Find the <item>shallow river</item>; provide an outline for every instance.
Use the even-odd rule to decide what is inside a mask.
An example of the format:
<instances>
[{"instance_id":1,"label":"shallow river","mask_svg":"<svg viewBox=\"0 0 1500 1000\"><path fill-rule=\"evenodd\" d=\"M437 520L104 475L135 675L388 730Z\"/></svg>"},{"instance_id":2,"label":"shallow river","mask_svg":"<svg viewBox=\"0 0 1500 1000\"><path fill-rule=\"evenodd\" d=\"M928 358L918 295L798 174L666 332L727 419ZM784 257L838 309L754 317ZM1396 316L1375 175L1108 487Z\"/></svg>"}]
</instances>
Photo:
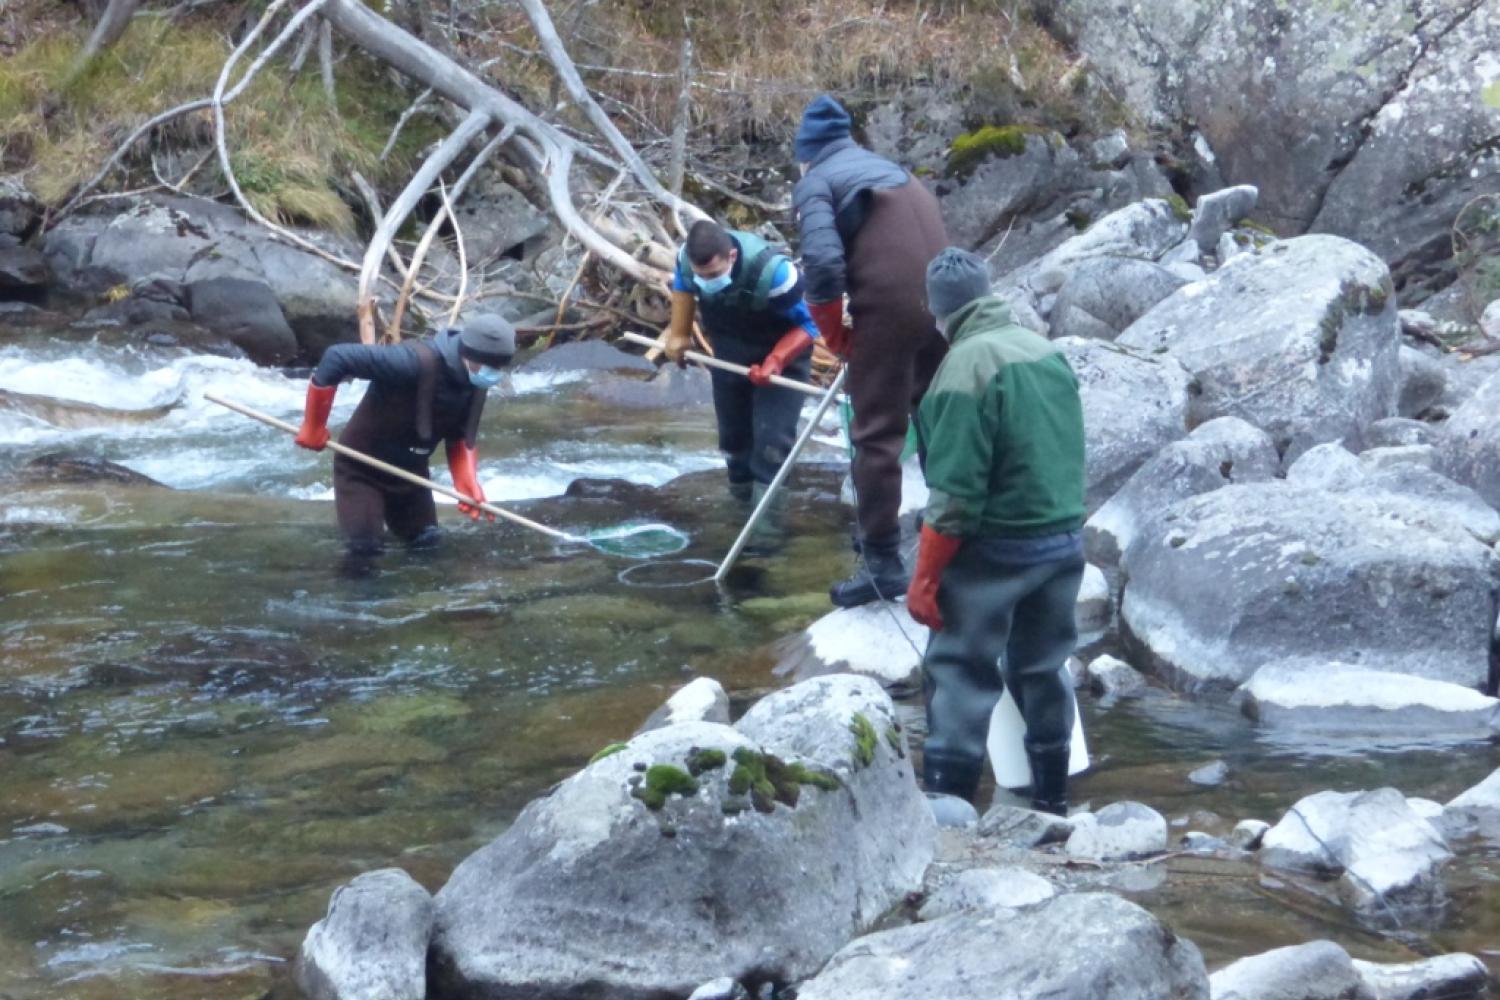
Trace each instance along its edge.
<instances>
[{"instance_id":1,"label":"shallow river","mask_svg":"<svg viewBox=\"0 0 1500 1000\"><path fill-rule=\"evenodd\" d=\"M297 450L285 436L202 401L211 389L296 422L304 382L240 362L174 351L49 342L0 330L0 476L41 454L61 450L113 460L175 488L6 485L0 509L0 998L288 997L287 961L335 886L366 870L399 864L434 891L461 857L497 834L529 799L632 730L676 685L703 673L723 681L740 707L776 683L772 643L826 611L825 585L850 567L835 445L820 444L794 485L788 545L776 556L750 560L725 589L636 587L628 561L443 512L447 543L435 554L387 553L373 578L341 576L326 458ZM481 473L492 500L513 500L530 515L573 532L643 518L671 523L692 539L684 556L717 560L744 516L724 499L706 408L625 412L594 401L595 373L521 373L491 400L481 439ZM1396 785L1408 794L1445 799L1500 767L1500 748L1487 744L1380 751L1267 743L1236 713L1161 695L1101 712L1085 705L1096 768L1078 784L1077 800L1140 799L1198 829L1253 816L1273 821L1305 792ZM1445 924L1400 941L1367 933L1312 897L1244 873L1184 871L1120 886L1203 947L1210 963L1314 937L1335 937L1359 957L1406 960L1425 950L1470 949L1500 969L1500 856L1474 848L1449 870L1454 900ZM1185 773L1216 757L1229 762L1231 778L1217 789L1195 789ZM560 498L574 478L617 478L662 491L613 487ZM346 420L358 394L344 388L332 423Z\"/></svg>"}]
</instances>

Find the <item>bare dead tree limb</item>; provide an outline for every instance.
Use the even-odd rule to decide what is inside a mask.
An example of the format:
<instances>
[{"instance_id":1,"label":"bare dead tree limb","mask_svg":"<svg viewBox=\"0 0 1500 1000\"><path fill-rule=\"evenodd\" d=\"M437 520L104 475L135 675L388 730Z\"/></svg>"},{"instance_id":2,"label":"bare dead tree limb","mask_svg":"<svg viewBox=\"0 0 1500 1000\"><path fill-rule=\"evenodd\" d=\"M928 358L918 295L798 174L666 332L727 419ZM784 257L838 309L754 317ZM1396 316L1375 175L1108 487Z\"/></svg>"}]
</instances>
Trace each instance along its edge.
<instances>
[{"instance_id":1,"label":"bare dead tree limb","mask_svg":"<svg viewBox=\"0 0 1500 1000\"><path fill-rule=\"evenodd\" d=\"M204 98L182 104L154 116L138 127L123 141L96 174L80 187L63 207L48 220L48 228L54 226L83 203L85 199L119 163L139 139L161 125L174 119L193 112L212 108L213 100Z\"/></svg>"},{"instance_id":2,"label":"bare dead tree limb","mask_svg":"<svg viewBox=\"0 0 1500 1000\"><path fill-rule=\"evenodd\" d=\"M141 4L141 0L110 0L90 36L74 62L69 74L70 78L78 76L99 55L115 44L125 33L132 17Z\"/></svg>"},{"instance_id":3,"label":"bare dead tree limb","mask_svg":"<svg viewBox=\"0 0 1500 1000\"><path fill-rule=\"evenodd\" d=\"M315 27L310 26L305 29L289 67L289 78L295 78L301 71L317 41L319 32Z\"/></svg>"},{"instance_id":4,"label":"bare dead tree limb","mask_svg":"<svg viewBox=\"0 0 1500 1000\"><path fill-rule=\"evenodd\" d=\"M411 118L425 109L433 94L432 88L426 88L401 115L392 130L379 158L383 162L388 159L393 151L402 131Z\"/></svg>"},{"instance_id":5,"label":"bare dead tree limb","mask_svg":"<svg viewBox=\"0 0 1500 1000\"><path fill-rule=\"evenodd\" d=\"M440 191L444 210L450 220L454 233L459 265L459 288L448 317L448 326L454 326L467 294L468 279L467 258L464 237L458 220L452 206L446 186L440 184Z\"/></svg>"},{"instance_id":6,"label":"bare dead tree limb","mask_svg":"<svg viewBox=\"0 0 1500 1000\"><path fill-rule=\"evenodd\" d=\"M685 18L684 36L681 44L677 101L674 112L673 130L671 137L668 183L671 193L680 198L682 193L685 173L687 136L691 115L692 98L691 91L693 51L693 43L688 23Z\"/></svg>"},{"instance_id":7,"label":"bare dead tree limb","mask_svg":"<svg viewBox=\"0 0 1500 1000\"><path fill-rule=\"evenodd\" d=\"M358 171L354 169L351 173L351 181L365 203L375 229L379 229L385 217L385 211L381 205L378 192L370 182ZM403 261L393 242L386 247L388 259L398 275L411 280L417 267L414 262L410 267Z\"/></svg>"},{"instance_id":8,"label":"bare dead tree limb","mask_svg":"<svg viewBox=\"0 0 1500 1000\"><path fill-rule=\"evenodd\" d=\"M318 48L321 76L325 95L336 114L337 104L333 62L333 40L331 24L325 19L319 22Z\"/></svg>"},{"instance_id":9,"label":"bare dead tree limb","mask_svg":"<svg viewBox=\"0 0 1500 1000\"><path fill-rule=\"evenodd\" d=\"M392 204L378 224L365 253L358 286L357 307L361 341L367 344L375 342L374 307L373 288L379 273L379 264L396 232L421 199L437 180L441 172L459 156L472 140L483 132L491 123L491 116L485 110L473 110L464 120L427 158Z\"/></svg>"}]
</instances>

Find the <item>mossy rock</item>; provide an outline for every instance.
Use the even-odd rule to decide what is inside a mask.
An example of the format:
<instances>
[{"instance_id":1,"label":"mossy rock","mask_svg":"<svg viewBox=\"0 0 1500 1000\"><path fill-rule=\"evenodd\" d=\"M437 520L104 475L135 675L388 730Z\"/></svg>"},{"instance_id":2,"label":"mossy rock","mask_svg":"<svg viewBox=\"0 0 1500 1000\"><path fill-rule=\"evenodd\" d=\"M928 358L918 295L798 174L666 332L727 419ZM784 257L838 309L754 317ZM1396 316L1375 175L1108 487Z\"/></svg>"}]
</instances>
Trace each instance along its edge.
<instances>
[{"instance_id":1,"label":"mossy rock","mask_svg":"<svg viewBox=\"0 0 1500 1000\"><path fill-rule=\"evenodd\" d=\"M812 769L801 763L788 763L773 754L758 752L743 747L735 750L733 756L735 767L729 779L727 788L730 795L742 798L748 796L751 807L762 813L771 813L778 802L793 809L799 804L802 786L811 786L827 792L842 786L836 775Z\"/></svg>"},{"instance_id":2,"label":"mossy rock","mask_svg":"<svg viewBox=\"0 0 1500 1000\"><path fill-rule=\"evenodd\" d=\"M631 795L644 803L649 810L658 811L664 807L669 797L673 795L688 796L696 795L699 789L699 782L686 771L674 765L656 764L647 768L643 780L632 789Z\"/></svg>"},{"instance_id":3,"label":"mossy rock","mask_svg":"<svg viewBox=\"0 0 1500 1000\"><path fill-rule=\"evenodd\" d=\"M1025 153L1027 137L1043 131L1033 126L1012 125L1006 126L986 125L972 132L962 134L955 139L950 150L945 167L945 177L960 179L970 176L989 157L1009 158Z\"/></svg>"},{"instance_id":4,"label":"mossy rock","mask_svg":"<svg viewBox=\"0 0 1500 1000\"><path fill-rule=\"evenodd\" d=\"M614 755L626 749L629 744L622 742L616 742L607 745L594 754L589 760L587 764L592 765L598 761Z\"/></svg>"},{"instance_id":5,"label":"mossy rock","mask_svg":"<svg viewBox=\"0 0 1500 1000\"><path fill-rule=\"evenodd\" d=\"M875 727L863 713L855 713L848 727L855 738L855 745L853 759L856 766L862 768L873 765L878 736Z\"/></svg>"},{"instance_id":6,"label":"mossy rock","mask_svg":"<svg viewBox=\"0 0 1500 1000\"><path fill-rule=\"evenodd\" d=\"M1173 193L1166 195L1163 199L1171 209L1175 218L1182 222L1192 222L1193 212L1187 201L1180 195Z\"/></svg>"}]
</instances>

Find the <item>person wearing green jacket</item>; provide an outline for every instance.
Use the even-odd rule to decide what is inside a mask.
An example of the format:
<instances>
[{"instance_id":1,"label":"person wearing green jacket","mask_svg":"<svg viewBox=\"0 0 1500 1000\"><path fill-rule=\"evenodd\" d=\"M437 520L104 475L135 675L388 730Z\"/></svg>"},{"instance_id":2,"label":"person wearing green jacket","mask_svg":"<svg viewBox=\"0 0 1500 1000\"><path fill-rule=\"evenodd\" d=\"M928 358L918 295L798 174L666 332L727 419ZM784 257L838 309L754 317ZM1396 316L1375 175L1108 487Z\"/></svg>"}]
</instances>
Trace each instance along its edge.
<instances>
[{"instance_id":1,"label":"person wearing green jacket","mask_svg":"<svg viewBox=\"0 0 1500 1000\"><path fill-rule=\"evenodd\" d=\"M917 566L906 597L911 616L932 630L923 666L928 726L923 768L925 789L972 799L984 768L987 732L993 708L1008 685L1026 725L1025 743L1032 773L1032 808L1066 815L1069 745L1075 709L1066 662L1077 641L1074 608L1084 568L1081 531L1085 510L1085 438L1078 382L1064 355L1052 342L1014 323L1008 305L992 294L985 261L963 250L948 247L931 262L926 277L929 306L950 346L919 408L916 425L930 497L924 516Z\"/></svg>"}]
</instances>

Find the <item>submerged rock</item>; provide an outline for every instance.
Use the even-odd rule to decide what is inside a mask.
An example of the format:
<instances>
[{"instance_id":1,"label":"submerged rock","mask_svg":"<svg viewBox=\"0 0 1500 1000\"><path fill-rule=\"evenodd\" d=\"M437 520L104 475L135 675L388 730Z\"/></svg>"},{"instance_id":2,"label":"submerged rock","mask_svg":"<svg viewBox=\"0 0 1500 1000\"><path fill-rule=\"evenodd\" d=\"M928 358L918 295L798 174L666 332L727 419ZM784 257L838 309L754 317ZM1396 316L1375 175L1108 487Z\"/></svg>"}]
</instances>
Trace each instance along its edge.
<instances>
[{"instance_id":1,"label":"submerged rock","mask_svg":"<svg viewBox=\"0 0 1500 1000\"><path fill-rule=\"evenodd\" d=\"M1120 611L1123 624L1176 686L1238 686L1263 664L1280 658L1313 657L1475 687L1486 678L1493 616L1490 594L1500 577L1500 559L1448 511L1397 493L1335 493L1279 482L1228 487L1175 504L1136 537L1121 564L1128 578ZM1425 470L1402 467L1387 471L1404 475Z\"/></svg>"},{"instance_id":2,"label":"submerged rock","mask_svg":"<svg viewBox=\"0 0 1500 1000\"><path fill-rule=\"evenodd\" d=\"M1500 699L1488 697L1470 687L1319 659L1291 659L1268 664L1258 669L1240 689L1245 714L1264 726L1330 733L1407 734L1420 740L1485 738L1500 730Z\"/></svg>"},{"instance_id":3,"label":"submerged rock","mask_svg":"<svg viewBox=\"0 0 1500 1000\"><path fill-rule=\"evenodd\" d=\"M1237 416L1268 432L1281 451L1297 454L1316 443L1347 437L1356 440L1366 425L1395 414L1400 379L1398 356L1400 338L1394 293L1385 263L1362 247L1334 237L1310 236L1273 245L1261 254L1239 256L1202 281L1180 289L1122 333L1116 342L1146 354L1172 357L1194 376L1201 391L1192 399L1191 420L1197 424L1222 416Z\"/></svg>"},{"instance_id":4,"label":"submerged rock","mask_svg":"<svg viewBox=\"0 0 1500 1000\"><path fill-rule=\"evenodd\" d=\"M1239 960L1209 976L1213 1000L1355 1000L1378 1000L1356 970L1349 955L1343 948L1331 941L1316 941L1305 944L1280 948Z\"/></svg>"},{"instance_id":5,"label":"submerged rock","mask_svg":"<svg viewBox=\"0 0 1500 1000\"><path fill-rule=\"evenodd\" d=\"M50 453L31 460L17 472L17 478L24 482L75 485L108 483L131 486L143 486L168 489L164 484L120 465L102 459L58 453Z\"/></svg>"},{"instance_id":6,"label":"submerged rock","mask_svg":"<svg viewBox=\"0 0 1500 1000\"><path fill-rule=\"evenodd\" d=\"M311 1000L423 1000L426 995L426 959L433 918L432 897L403 870L394 868L365 873L334 892L325 918L314 925L306 935L296 966L296 981Z\"/></svg>"},{"instance_id":7,"label":"submerged rock","mask_svg":"<svg viewBox=\"0 0 1500 1000\"><path fill-rule=\"evenodd\" d=\"M1147 691L1147 683L1144 677L1126 662L1110 655L1103 655L1092 661L1088 667L1090 687L1094 694L1111 702L1126 698L1138 697Z\"/></svg>"},{"instance_id":8,"label":"submerged rock","mask_svg":"<svg viewBox=\"0 0 1500 1000\"><path fill-rule=\"evenodd\" d=\"M1341 897L1365 917L1384 922L1408 913L1426 917L1440 910L1447 897L1440 873L1452 856L1439 830L1415 813L1399 790L1387 789L1346 793L1327 791L1303 798L1263 837L1259 858L1266 866L1338 876Z\"/></svg>"},{"instance_id":9,"label":"submerged rock","mask_svg":"<svg viewBox=\"0 0 1500 1000\"><path fill-rule=\"evenodd\" d=\"M961 913L864 937L849 944L813 979L798 987L799 1000L991 1000L998 997L1087 997L1091 1000L1209 1000L1208 981L1199 950L1138 906L1113 895L1088 893L1058 896L1019 910Z\"/></svg>"},{"instance_id":10,"label":"submerged rock","mask_svg":"<svg viewBox=\"0 0 1500 1000\"><path fill-rule=\"evenodd\" d=\"M704 722L683 723L639 735L530 804L502 836L464 861L438 895L432 966L435 989L497 997L559 998L652 998L686 994L715 976L787 981L811 975L842 945L918 886L933 854L934 831L924 798L918 790L889 698L868 678L817 679L774 694L751 709L735 728Z\"/></svg>"}]
</instances>

